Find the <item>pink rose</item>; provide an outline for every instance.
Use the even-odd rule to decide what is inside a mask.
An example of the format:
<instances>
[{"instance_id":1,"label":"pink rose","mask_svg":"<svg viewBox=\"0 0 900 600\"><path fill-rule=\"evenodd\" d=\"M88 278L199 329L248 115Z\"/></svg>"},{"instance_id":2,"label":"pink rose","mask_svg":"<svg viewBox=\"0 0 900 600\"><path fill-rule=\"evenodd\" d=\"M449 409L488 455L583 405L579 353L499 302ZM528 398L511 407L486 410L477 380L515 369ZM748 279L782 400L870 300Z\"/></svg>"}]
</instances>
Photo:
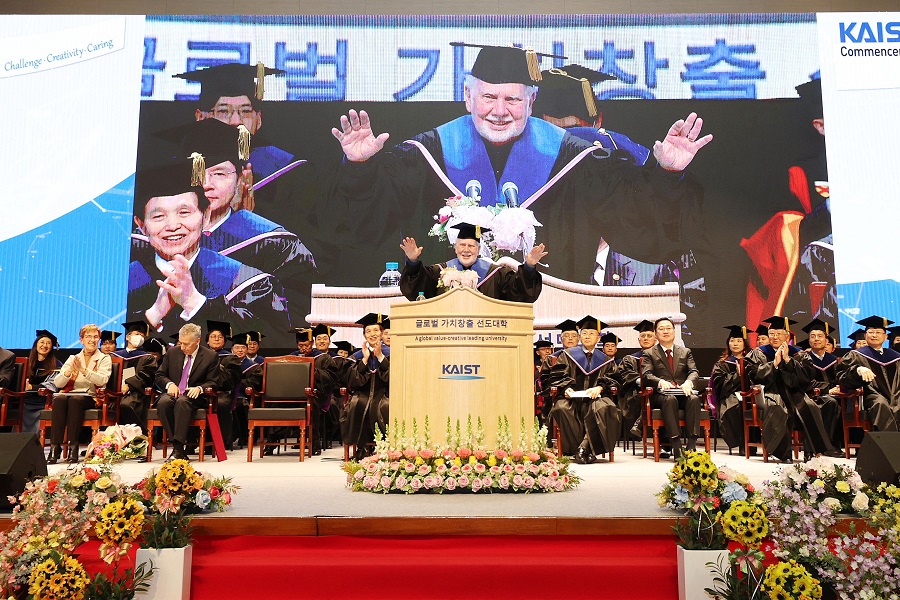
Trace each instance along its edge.
<instances>
[{"instance_id":1,"label":"pink rose","mask_svg":"<svg viewBox=\"0 0 900 600\"><path fill-rule=\"evenodd\" d=\"M478 478L474 478L471 483L471 488L473 492L476 492L480 490L482 486L482 481Z\"/></svg>"},{"instance_id":2,"label":"pink rose","mask_svg":"<svg viewBox=\"0 0 900 600\"><path fill-rule=\"evenodd\" d=\"M468 459L468 457L472 455L472 450L466 447L462 447L458 449L457 454L458 454L460 458L465 459L463 460Z\"/></svg>"},{"instance_id":3,"label":"pink rose","mask_svg":"<svg viewBox=\"0 0 900 600\"><path fill-rule=\"evenodd\" d=\"M456 457L456 454L452 451L448 449L447 449L442 452L442 454L443 458L448 461L451 460Z\"/></svg>"},{"instance_id":4,"label":"pink rose","mask_svg":"<svg viewBox=\"0 0 900 600\"><path fill-rule=\"evenodd\" d=\"M376 463L371 463L366 466L366 469L367 473L372 474L378 471L378 467Z\"/></svg>"},{"instance_id":5,"label":"pink rose","mask_svg":"<svg viewBox=\"0 0 900 600\"><path fill-rule=\"evenodd\" d=\"M449 490L453 490L455 489L457 485L457 480L452 477L448 477L444 482L444 487Z\"/></svg>"},{"instance_id":6,"label":"pink rose","mask_svg":"<svg viewBox=\"0 0 900 600\"><path fill-rule=\"evenodd\" d=\"M212 486L209 491L210 495L211 498L214 499L218 498L220 494L220 490L215 486Z\"/></svg>"},{"instance_id":7,"label":"pink rose","mask_svg":"<svg viewBox=\"0 0 900 600\"><path fill-rule=\"evenodd\" d=\"M531 473L537 475L540 471L540 467L532 462L528 469Z\"/></svg>"},{"instance_id":8,"label":"pink rose","mask_svg":"<svg viewBox=\"0 0 900 600\"><path fill-rule=\"evenodd\" d=\"M413 478L410 482L410 486L413 490L418 491L422 486L422 480L418 478Z\"/></svg>"},{"instance_id":9,"label":"pink rose","mask_svg":"<svg viewBox=\"0 0 900 600\"><path fill-rule=\"evenodd\" d=\"M408 481L403 475L397 477L395 481L395 488L397 489L401 489L405 488L408 482Z\"/></svg>"},{"instance_id":10,"label":"pink rose","mask_svg":"<svg viewBox=\"0 0 900 600\"><path fill-rule=\"evenodd\" d=\"M532 453L527 454L527 458L532 462L537 462L540 458L539 454L537 453L532 452Z\"/></svg>"},{"instance_id":11,"label":"pink rose","mask_svg":"<svg viewBox=\"0 0 900 600\"><path fill-rule=\"evenodd\" d=\"M505 464L503 467L503 471L506 473L512 473L515 469L516 468L509 464Z\"/></svg>"},{"instance_id":12,"label":"pink rose","mask_svg":"<svg viewBox=\"0 0 900 600\"><path fill-rule=\"evenodd\" d=\"M502 473L502 469L503 468L498 465L497 465L490 467L489 472L494 475L498 475Z\"/></svg>"},{"instance_id":13,"label":"pink rose","mask_svg":"<svg viewBox=\"0 0 900 600\"><path fill-rule=\"evenodd\" d=\"M431 489L435 487L436 481L435 477L431 475L429 475L425 477L424 481L424 485L427 489Z\"/></svg>"},{"instance_id":14,"label":"pink rose","mask_svg":"<svg viewBox=\"0 0 900 600\"><path fill-rule=\"evenodd\" d=\"M447 466L444 464L440 464L435 469L437 473L441 475L447 471Z\"/></svg>"},{"instance_id":15,"label":"pink rose","mask_svg":"<svg viewBox=\"0 0 900 600\"><path fill-rule=\"evenodd\" d=\"M526 468L524 464L519 464L515 465L514 469L517 474L523 474L526 472Z\"/></svg>"},{"instance_id":16,"label":"pink rose","mask_svg":"<svg viewBox=\"0 0 900 600\"><path fill-rule=\"evenodd\" d=\"M358 470L354 473L353 478L357 481L358 481L362 480L365 476L365 472L361 469L359 470Z\"/></svg>"},{"instance_id":17,"label":"pink rose","mask_svg":"<svg viewBox=\"0 0 900 600\"><path fill-rule=\"evenodd\" d=\"M411 460L415 459L418 453L417 452L414 448L408 448L403 451L403 456L409 460Z\"/></svg>"},{"instance_id":18,"label":"pink rose","mask_svg":"<svg viewBox=\"0 0 900 600\"><path fill-rule=\"evenodd\" d=\"M554 484L554 489L558 492L562 492L564 489L564 484L562 480L556 480Z\"/></svg>"},{"instance_id":19,"label":"pink rose","mask_svg":"<svg viewBox=\"0 0 900 600\"><path fill-rule=\"evenodd\" d=\"M458 475L461 471L461 470L460 466L456 465L451 465L450 470L451 474L456 475Z\"/></svg>"},{"instance_id":20,"label":"pink rose","mask_svg":"<svg viewBox=\"0 0 900 600\"><path fill-rule=\"evenodd\" d=\"M718 479L728 481L730 476L726 473L722 471L718 471Z\"/></svg>"},{"instance_id":21,"label":"pink rose","mask_svg":"<svg viewBox=\"0 0 900 600\"><path fill-rule=\"evenodd\" d=\"M425 460L429 460L434 457L434 451L430 449L424 449L419 451L419 456Z\"/></svg>"},{"instance_id":22,"label":"pink rose","mask_svg":"<svg viewBox=\"0 0 900 600\"><path fill-rule=\"evenodd\" d=\"M427 475L431 470L430 466L426 464L421 464L423 465L420 465L417 471L417 475L423 476Z\"/></svg>"},{"instance_id":23,"label":"pink rose","mask_svg":"<svg viewBox=\"0 0 900 600\"><path fill-rule=\"evenodd\" d=\"M464 473L469 474L471 473L473 469L472 465L467 463L467 464L461 466L461 471Z\"/></svg>"},{"instance_id":24,"label":"pink rose","mask_svg":"<svg viewBox=\"0 0 900 600\"><path fill-rule=\"evenodd\" d=\"M483 473L486 471L487 467L483 464L481 463L477 463L474 467L475 472L479 473Z\"/></svg>"},{"instance_id":25,"label":"pink rose","mask_svg":"<svg viewBox=\"0 0 900 600\"><path fill-rule=\"evenodd\" d=\"M380 480L380 484L382 488L387 489L389 489L391 485L391 478L388 476L382 476Z\"/></svg>"},{"instance_id":26,"label":"pink rose","mask_svg":"<svg viewBox=\"0 0 900 600\"><path fill-rule=\"evenodd\" d=\"M397 450L391 450L387 452L389 460L393 461L397 461L403 454L401 451Z\"/></svg>"},{"instance_id":27,"label":"pink rose","mask_svg":"<svg viewBox=\"0 0 900 600\"><path fill-rule=\"evenodd\" d=\"M522 476L518 474L516 474L513 478L512 482L515 487L522 487L524 481Z\"/></svg>"},{"instance_id":28,"label":"pink rose","mask_svg":"<svg viewBox=\"0 0 900 600\"><path fill-rule=\"evenodd\" d=\"M484 488L491 488L493 484L493 479L489 476L485 476L482 480L482 484Z\"/></svg>"},{"instance_id":29,"label":"pink rose","mask_svg":"<svg viewBox=\"0 0 900 600\"><path fill-rule=\"evenodd\" d=\"M390 470L395 471L396 471L400 468L400 464L398 460L393 460L389 465Z\"/></svg>"},{"instance_id":30,"label":"pink rose","mask_svg":"<svg viewBox=\"0 0 900 600\"><path fill-rule=\"evenodd\" d=\"M532 488L535 482L534 478L526 475L523 479L525 487L528 488Z\"/></svg>"},{"instance_id":31,"label":"pink rose","mask_svg":"<svg viewBox=\"0 0 900 600\"><path fill-rule=\"evenodd\" d=\"M523 450L515 450L510 453L510 455L514 460L519 461L523 458L525 454Z\"/></svg>"},{"instance_id":32,"label":"pink rose","mask_svg":"<svg viewBox=\"0 0 900 600\"><path fill-rule=\"evenodd\" d=\"M222 496L223 500L226 505L230 505L232 501L232 499L231 495L229 492L225 492Z\"/></svg>"},{"instance_id":33,"label":"pink rose","mask_svg":"<svg viewBox=\"0 0 900 600\"><path fill-rule=\"evenodd\" d=\"M404 470L409 473L413 473L416 469L415 465L411 462L407 462L404 467Z\"/></svg>"},{"instance_id":34,"label":"pink rose","mask_svg":"<svg viewBox=\"0 0 900 600\"><path fill-rule=\"evenodd\" d=\"M464 488L468 487L470 483L470 480L468 476L463 474L458 477L457 482L459 486L459 487Z\"/></svg>"},{"instance_id":35,"label":"pink rose","mask_svg":"<svg viewBox=\"0 0 900 600\"><path fill-rule=\"evenodd\" d=\"M509 480L508 476L504 474L505 475L501 475L498 481L498 485L503 489L508 489L509 485Z\"/></svg>"},{"instance_id":36,"label":"pink rose","mask_svg":"<svg viewBox=\"0 0 900 600\"><path fill-rule=\"evenodd\" d=\"M478 461L483 460L487 457L487 453L483 450L475 450L473 454Z\"/></svg>"},{"instance_id":37,"label":"pink rose","mask_svg":"<svg viewBox=\"0 0 900 600\"><path fill-rule=\"evenodd\" d=\"M377 484L377 478L370 476L366 476L363 480L363 485L366 489L370 489L370 490L375 488Z\"/></svg>"},{"instance_id":38,"label":"pink rose","mask_svg":"<svg viewBox=\"0 0 900 600\"><path fill-rule=\"evenodd\" d=\"M494 452L494 454L497 459L501 460L505 459L508 455L506 451L499 449Z\"/></svg>"}]
</instances>

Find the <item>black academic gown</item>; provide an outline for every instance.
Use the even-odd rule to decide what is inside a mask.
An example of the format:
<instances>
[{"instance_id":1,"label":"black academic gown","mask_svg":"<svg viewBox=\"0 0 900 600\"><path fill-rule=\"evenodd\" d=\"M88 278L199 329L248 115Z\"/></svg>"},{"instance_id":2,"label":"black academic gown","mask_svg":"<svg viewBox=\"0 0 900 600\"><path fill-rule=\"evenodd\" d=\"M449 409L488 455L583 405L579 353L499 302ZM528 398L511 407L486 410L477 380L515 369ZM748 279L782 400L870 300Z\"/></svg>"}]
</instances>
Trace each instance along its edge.
<instances>
[{"instance_id":1,"label":"black academic gown","mask_svg":"<svg viewBox=\"0 0 900 600\"><path fill-rule=\"evenodd\" d=\"M293 337L290 333L290 321L281 284L271 275L201 247L190 270L195 287L207 299L197 313L188 320L181 318L183 309L176 305L163 319L159 333L175 333L187 322L201 322L209 320L229 322L239 331L260 331L272 340L272 346L287 346L293 343ZM133 248L129 274L128 310L130 317L136 320L145 319L144 314L155 302L160 289L154 282L165 278L156 267L154 250Z\"/></svg>"},{"instance_id":2,"label":"black academic gown","mask_svg":"<svg viewBox=\"0 0 900 600\"><path fill-rule=\"evenodd\" d=\"M852 350L842 358L841 363L844 370L840 378L841 387L847 390L860 388L864 390L863 402L875 429L882 431L897 431L900 420L900 361L900 353L890 348L882 348L882 354L868 346ZM866 367L872 370L875 375L875 381L866 384L858 373L858 367Z\"/></svg>"},{"instance_id":3,"label":"black academic gown","mask_svg":"<svg viewBox=\"0 0 900 600\"><path fill-rule=\"evenodd\" d=\"M689 245L693 222L699 217L699 188L683 173L669 173L657 165L637 166L626 156L611 157L610 151L596 148L567 172L528 207L543 226L537 229L538 240L545 243L555 257L547 273L571 281L589 283L594 271L598 241L601 236L617 251L641 261L661 263L676 257ZM398 240L405 236L424 238L434 223L433 217L454 193L430 165L419 146L406 142L382 151L364 163L343 162L331 197L333 214L341 215L345 232L344 271L358 275L359 255L396 256ZM552 136L561 140L542 184L550 181L591 144L560 129L555 135L551 129ZM444 174L448 163L437 128L412 138L428 151ZM529 129L547 131L548 124L531 117L523 135L513 144L528 144ZM420 257L427 265L439 262L441 249L434 244ZM519 182L521 206L527 201L523 183ZM377 280L375 264L365 278ZM505 171L512 169L508 158Z\"/></svg>"},{"instance_id":4,"label":"black academic gown","mask_svg":"<svg viewBox=\"0 0 900 600\"><path fill-rule=\"evenodd\" d=\"M541 274L535 269L524 265L515 270L509 267L494 264L480 257L471 267L465 269L456 258L444 264L425 266L419 261L414 262L406 261L401 275L400 284L401 291L409 300L414 301L420 292L424 292L425 298L431 298L446 290L438 287L441 273L445 267L452 267L458 270L472 270L479 274L478 291L489 297L502 300L532 303L537 300L542 288Z\"/></svg>"},{"instance_id":5,"label":"black academic gown","mask_svg":"<svg viewBox=\"0 0 900 600\"><path fill-rule=\"evenodd\" d=\"M123 424L136 424L140 426L143 432L147 434L147 417L149 409L149 397L145 393L146 387L152 387L158 365L155 356L141 349L129 351L124 348L116 350L114 354L124 359L123 370L134 368L134 374L127 378L123 378L123 383L128 385L130 391L120 401L121 412L118 416L118 423Z\"/></svg>"},{"instance_id":6,"label":"black academic gown","mask_svg":"<svg viewBox=\"0 0 900 600\"><path fill-rule=\"evenodd\" d=\"M389 348L383 346L384 358L380 361L371 353L368 362L362 360L362 351L357 351L353 356L355 362L350 366L348 376L348 385L351 395L347 405L343 407L340 417L341 435L345 444L356 445L359 453L363 452L367 443L374 441L374 433L376 424L384 432L389 421L389 385L390 355Z\"/></svg>"},{"instance_id":7,"label":"black academic gown","mask_svg":"<svg viewBox=\"0 0 900 600\"><path fill-rule=\"evenodd\" d=\"M640 350L633 354L623 357L618 366L616 377L618 384L618 405L623 414L623 419L627 428L631 428L641 416L643 398L640 394L641 370L640 363L644 352Z\"/></svg>"},{"instance_id":8,"label":"black academic gown","mask_svg":"<svg viewBox=\"0 0 900 600\"><path fill-rule=\"evenodd\" d=\"M326 428L327 416L331 406L333 392L337 386L338 376L338 366L334 359L329 353L313 348L309 355L301 355L299 350L292 353L292 355L314 357L314 365L313 381L316 392L311 403L310 416L312 420L313 434L313 453L321 450L327 430Z\"/></svg>"},{"instance_id":9,"label":"black academic gown","mask_svg":"<svg viewBox=\"0 0 900 600\"><path fill-rule=\"evenodd\" d=\"M738 366L738 359L732 355L725 359L717 362L714 367L710 381L716 398L719 426L722 437L729 448L744 448L743 414L742 404L739 394L748 383L742 383L742 378Z\"/></svg>"},{"instance_id":10,"label":"black academic gown","mask_svg":"<svg viewBox=\"0 0 900 600\"><path fill-rule=\"evenodd\" d=\"M839 385L839 375L844 369L838 357L830 353L824 353L821 359L811 350L807 352L812 370L810 379L805 390L806 394L819 406L822 413L822 418L834 448L842 448L843 442L841 404L837 398L829 393L830 389Z\"/></svg>"},{"instance_id":11,"label":"black academic gown","mask_svg":"<svg viewBox=\"0 0 900 600\"><path fill-rule=\"evenodd\" d=\"M589 365L583 345L579 345L562 352L555 363L541 375L543 388L557 387L559 391L556 401L550 411L550 417L559 425L563 454L572 455L581 447L588 449L595 455L605 454L614 450L621 431L621 414L614 401L610 398L611 389L618 384L615 375L617 368L614 360L595 347ZM602 386L604 395L596 399L584 398L565 398L565 390L582 391L595 386Z\"/></svg>"}]
</instances>

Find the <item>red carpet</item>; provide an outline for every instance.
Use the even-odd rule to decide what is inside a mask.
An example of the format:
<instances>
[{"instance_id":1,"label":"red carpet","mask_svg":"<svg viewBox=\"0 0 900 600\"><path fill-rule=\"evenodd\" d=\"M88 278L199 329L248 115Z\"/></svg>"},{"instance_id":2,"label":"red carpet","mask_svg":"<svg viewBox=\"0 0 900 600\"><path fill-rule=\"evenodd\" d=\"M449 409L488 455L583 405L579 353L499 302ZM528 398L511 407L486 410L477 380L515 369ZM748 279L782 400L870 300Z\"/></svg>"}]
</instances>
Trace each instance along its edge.
<instances>
[{"instance_id":1,"label":"red carpet","mask_svg":"<svg viewBox=\"0 0 900 600\"><path fill-rule=\"evenodd\" d=\"M384 537L238 536L234 537L200 537L195 544L192 589L192 600L332 598L396 599L411 598L466 598L613 599L670 600L677 597L676 554L674 538L668 536L526 537L502 536L403 538ZM96 543L82 547L82 558L86 563L96 557ZM98 568L95 562L88 569Z\"/></svg>"}]
</instances>

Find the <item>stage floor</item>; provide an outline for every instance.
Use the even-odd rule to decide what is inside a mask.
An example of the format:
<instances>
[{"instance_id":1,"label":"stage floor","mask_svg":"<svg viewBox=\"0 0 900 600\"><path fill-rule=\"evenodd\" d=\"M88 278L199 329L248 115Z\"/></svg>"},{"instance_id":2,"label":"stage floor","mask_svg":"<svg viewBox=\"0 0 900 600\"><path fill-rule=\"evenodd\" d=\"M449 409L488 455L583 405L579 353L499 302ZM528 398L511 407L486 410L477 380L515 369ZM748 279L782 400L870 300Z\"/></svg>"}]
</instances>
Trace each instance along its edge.
<instances>
[{"instance_id":1,"label":"stage floor","mask_svg":"<svg viewBox=\"0 0 900 600\"><path fill-rule=\"evenodd\" d=\"M296 451L246 462L246 449L228 453L228 460L219 463L214 459L194 463L195 468L219 475L229 475L240 488L231 510L213 518L267 517L288 518L333 517L368 518L455 517L501 517L597 519L611 518L672 519L674 512L658 507L655 495L662 486L673 463L671 459L655 463L651 458L643 459L639 448L636 456L618 449L613 464L603 460L590 465L572 465L582 482L575 490L559 493L513 494L509 493L379 494L350 491L346 486L346 475L340 468L343 449L335 447L300 464ZM748 460L736 454L730 456L720 441L718 452L712 452L717 466L727 466L748 476L754 486L759 486L783 465L774 462L764 463L759 456ZM151 467L162 463L161 452L155 451L153 463L122 462L116 468L126 482L138 482ZM48 467L52 472L65 468L61 464Z\"/></svg>"}]
</instances>

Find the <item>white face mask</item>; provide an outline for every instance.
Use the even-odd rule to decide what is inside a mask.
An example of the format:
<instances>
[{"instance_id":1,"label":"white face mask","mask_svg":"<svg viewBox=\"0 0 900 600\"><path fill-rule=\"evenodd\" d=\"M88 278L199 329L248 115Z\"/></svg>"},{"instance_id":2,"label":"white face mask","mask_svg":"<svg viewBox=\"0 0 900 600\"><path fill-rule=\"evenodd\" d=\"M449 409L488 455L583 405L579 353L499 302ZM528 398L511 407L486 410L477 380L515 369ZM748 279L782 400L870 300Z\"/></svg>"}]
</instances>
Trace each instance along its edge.
<instances>
[{"instance_id":1,"label":"white face mask","mask_svg":"<svg viewBox=\"0 0 900 600\"><path fill-rule=\"evenodd\" d=\"M141 347L144 342L144 337L139 334L134 334L129 337L129 341L133 348L137 348Z\"/></svg>"}]
</instances>

